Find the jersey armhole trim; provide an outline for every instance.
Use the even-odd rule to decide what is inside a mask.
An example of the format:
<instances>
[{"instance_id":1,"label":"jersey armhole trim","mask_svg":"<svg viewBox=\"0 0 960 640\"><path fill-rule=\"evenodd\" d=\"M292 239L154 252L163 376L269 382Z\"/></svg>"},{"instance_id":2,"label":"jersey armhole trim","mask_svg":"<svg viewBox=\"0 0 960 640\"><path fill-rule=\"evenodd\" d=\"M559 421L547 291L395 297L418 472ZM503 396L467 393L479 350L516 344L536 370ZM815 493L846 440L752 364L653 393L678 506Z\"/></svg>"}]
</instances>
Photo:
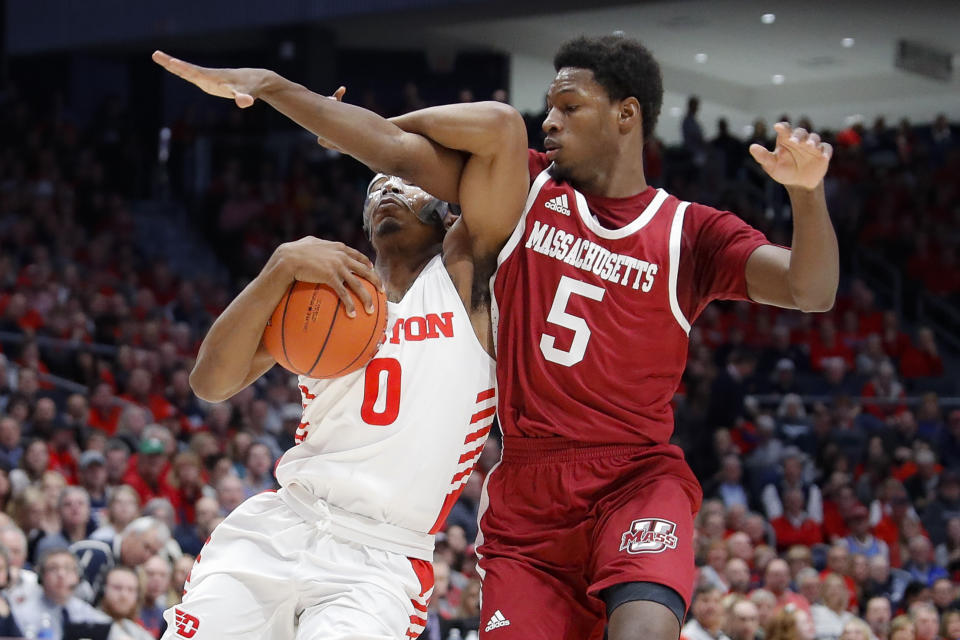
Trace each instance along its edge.
<instances>
[{"instance_id":1,"label":"jersey armhole trim","mask_svg":"<svg viewBox=\"0 0 960 640\"><path fill-rule=\"evenodd\" d=\"M496 268L490 278L489 287L491 302L491 321L494 334L494 349L496 355L498 342L497 337L499 321L499 305L496 294L495 284L499 269L509 257L519 244L525 230L526 218L535 201L544 185L550 179L549 169L544 169L535 179L531 185L523 212L507 242L498 254Z\"/></svg>"},{"instance_id":2,"label":"jersey armhole trim","mask_svg":"<svg viewBox=\"0 0 960 640\"><path fill-rule=\"evenodd\" d=\"M670 308L676 320L685 333L689 335L690 329L690 324L680 308L677 293L678 274L682 234L685 210L689 206L689 202L681 202L676 209L670 230L669 245L669 273L668 284Z\"/></svg>"}]
</instances>

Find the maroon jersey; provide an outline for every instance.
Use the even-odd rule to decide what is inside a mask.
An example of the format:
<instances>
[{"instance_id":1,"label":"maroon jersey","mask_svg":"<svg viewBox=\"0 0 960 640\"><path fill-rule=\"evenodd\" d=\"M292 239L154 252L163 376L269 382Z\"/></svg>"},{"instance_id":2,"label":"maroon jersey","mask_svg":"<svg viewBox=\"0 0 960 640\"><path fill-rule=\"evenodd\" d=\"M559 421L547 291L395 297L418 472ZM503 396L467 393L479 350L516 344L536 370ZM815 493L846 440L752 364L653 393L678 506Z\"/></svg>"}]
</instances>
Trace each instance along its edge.
<instances>
[{"instance_id":1,"label":"maroon jersey","mask_svg":"<svg viewBox=\"0 0 960 640\"><path fill-rule=\"evenodd\" d=\"M654 187L632 197L620 199L586 195L550 177L546 155L530 151L531 186L523 216L500 255L493 283L493 321L497 332L499 419L505 436L560 437L588 443L668 443L674 424L671 403L685 366L690 325L713 298L746 300L745 262L754 250L768 240L733 214L682 201Z\"/></svg>"}]
</instances>

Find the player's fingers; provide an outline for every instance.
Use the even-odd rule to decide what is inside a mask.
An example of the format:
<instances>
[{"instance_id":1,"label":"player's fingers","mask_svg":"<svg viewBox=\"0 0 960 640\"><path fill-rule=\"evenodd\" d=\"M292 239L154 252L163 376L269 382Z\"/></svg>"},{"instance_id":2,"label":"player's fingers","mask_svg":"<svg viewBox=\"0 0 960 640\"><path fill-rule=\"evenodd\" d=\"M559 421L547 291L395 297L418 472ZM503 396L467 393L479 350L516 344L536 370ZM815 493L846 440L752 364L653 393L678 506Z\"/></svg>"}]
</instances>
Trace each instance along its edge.
<instances>
[{"instance_id":1,"label":"player's fingers","mask_svg":"<svg viewBox=\"0 0 960 640\"><path fill-rule=\"evenodd\" d=\"M341 250L350 258L367 266L372 269L373 264L367 256L358 250L350 246L344 245Z\"/></svg>"},{"instance_id":2,"label":"player's fingers","mask_svg":"<svg viewBox=\"0 0 960 640\"><path fill-rule=\"evenodd\" d=\"M346 88L345 86L341 86L333 93L332 98L338 101L342 101L344 94L345 96Z\"/></svg>"},{"instance_id":3,"label":"player's fingers","mask_svg":"<svg viewBox=\"0 0 960 640\"><path fill-rule=\"evenodd\" d=\"M796 127L792 132L789 138L789 142L795 145L802 145L808 137L808 133L805 129L801 127Z\"/></svg>"},{"instance_id":4,"label":"player's fingers","mask_svg":"<svg viewBox=\"0 0 960 640\"><path fill-rule=\"evenodd\" d=\"M348 316L352 318L356 316L356 309L353 299L350 295L344 280L344 276L349 274L345 272L341 273L335 272L330 280L327 284L333 289L340 299Z\"/></svg>"},{"instance_id":5,"label":"player's fingers","mask_svg":"<svg viewBox=\"0 0 960 640\"><path fill-rule=\"evenodd\" d=\"M830 143L822 142L819 147L824 158L828 159L832 158L833 152L833 148Z\"/></svg>"},{"instance_id":6,"label":"player's fingers","mask_svg":"<svg viewBox=\"0 0 960 640\"><path fill-rule=\"evenodd\" d=\"M358 262L355 260L351 260L347 265L348 269L362 278L369 280L371 284L381 291L383 291L383 282L380 278L380 274L375 271L373 267L362 262ZM368 306L368 312L370 309Z\"/></svg>"},{"instance_id":7,"label":"player's fingers","mask_svg":"<svg viewBox=\"0 0 960 640\"><path fill-rule=\"evenodd\" d=\"M375 309L372 296L367 288L362 284L362 279L355 274L348 271L344 274L344 280L346 284L356 295L360 299L361 303L368 314L372 314Z\"/></svg>"},{"instance_id":8,"label":"player's fingers","mask_svg":"<svg viewBox=\"0 0 960 640\"><path fill-rule=\"evenodd\" d=\"M776 159L775 155L760 144L755 143L750 145L749 150L751 155L762 167L766 168L775 164Z\"/></svg>"},{"instance_id":9,"label":"player's fingers","mask_svg":"<svg viewBox=\"0 0 960 640\"><path fill-rule=\"evenodd\" d=\"M253 105L255 100L250 94L234 91L234 100L238 107L243 108L247 108Z\"/></svg>"},{"instance_id":10,"label":"player's fingers","mask_svg":"<svg viewBox=\"0 0 960 640\"><path fill-rule=\"evenodd\" d=\"M811 132L807 137L806 144L814 148L818 147L821 141L820 135L814 132Z\"/></svg>"}]
</instances>

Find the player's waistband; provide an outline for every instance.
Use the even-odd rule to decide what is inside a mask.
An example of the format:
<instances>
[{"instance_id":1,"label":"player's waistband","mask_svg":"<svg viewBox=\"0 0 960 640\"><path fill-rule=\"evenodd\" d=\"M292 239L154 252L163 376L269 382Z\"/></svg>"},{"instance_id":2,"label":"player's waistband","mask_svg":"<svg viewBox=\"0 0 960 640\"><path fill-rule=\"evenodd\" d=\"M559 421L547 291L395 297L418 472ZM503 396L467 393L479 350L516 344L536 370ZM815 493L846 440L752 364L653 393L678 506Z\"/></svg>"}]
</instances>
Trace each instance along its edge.
<instances>
[{"instance_id":1,"label":"player's waistband","mask_svg":"<svg viewBox=\"0 0 960 640\"><path fill-rule=\"evenodd\" d=\"M518 464L569 462L583 460L662 452L672 449L674 445L654 444L597 444L567 439L562 437L549 437L537 438L517 436L503 436L502 462Z\"/></svg>"},{"instance_id":2,"label":"player's waistband","mask_svg":"<svg viewBox=\"0 0 960 640\"><path fill-rule=\"evenodd\" d=\"M422 560L432 561L434 548L434 535L423 533L356 514L331 505L320 499L298 484L291 484L278 490L278 494L291 510L308 522L316 522L322 526L326 526L331 534L348 541Z\"/></svg>"}]
</instances>

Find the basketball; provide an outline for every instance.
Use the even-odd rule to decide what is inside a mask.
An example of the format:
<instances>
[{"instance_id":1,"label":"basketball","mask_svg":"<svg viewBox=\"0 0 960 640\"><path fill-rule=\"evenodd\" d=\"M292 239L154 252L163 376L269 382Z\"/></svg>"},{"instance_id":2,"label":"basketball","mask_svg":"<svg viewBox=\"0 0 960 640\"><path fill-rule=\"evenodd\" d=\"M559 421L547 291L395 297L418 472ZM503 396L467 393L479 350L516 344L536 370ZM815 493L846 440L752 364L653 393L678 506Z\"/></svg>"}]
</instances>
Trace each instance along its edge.
<instances>
[{"instance_id":1,"label":"basketball","mask_svg":"<svg viewBox=\"0 0 960 640\"><path fill-rule=\"evenodd\" d=\"M351 291L357 311L356 317L350 319L337 293L326 285L296 281L292 283L274 311L264 331L263 342L269 352L282 367L296 374L314 378L332 378L345 375L364 367L377 350L386 327L387 307L385 295L366 279L360 279L373 298L375 310L371 315L366 312L360 299Z\"/></svg>"}]
</instances>

